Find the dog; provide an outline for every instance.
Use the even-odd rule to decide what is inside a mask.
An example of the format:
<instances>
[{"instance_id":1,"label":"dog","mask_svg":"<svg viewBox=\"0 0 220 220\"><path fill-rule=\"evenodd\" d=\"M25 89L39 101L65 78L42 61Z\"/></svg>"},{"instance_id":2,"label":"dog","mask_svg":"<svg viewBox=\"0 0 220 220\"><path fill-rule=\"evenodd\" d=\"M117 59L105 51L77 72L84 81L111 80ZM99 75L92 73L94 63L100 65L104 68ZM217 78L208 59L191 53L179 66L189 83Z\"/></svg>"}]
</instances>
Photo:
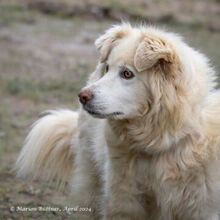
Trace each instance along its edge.
<instances>
[{"instance_id":1,"label":"dog","mask_svg":"<svg viewBox=\"0 0 220 220\"><path fill-rule=\"evenodd\" d=\"M78 96L81 103L80 111L63 110L49 111L33 125L16 163L16 169L19 176L37 175L48 178L56 178L62 183L69 183L72 193L72 205L92 209L86 213L79 213L77 220L81 218L111 220L218 220L220 208L220 91L216 89L216 74L209 61L204 55L187 45L179 35L155 28L146 26L134 27L125 23L111 27L95 41L95 45L100 54L100 58L96 69L90 76L86 87L81 90Z\"/></svg>"}]
</instances>

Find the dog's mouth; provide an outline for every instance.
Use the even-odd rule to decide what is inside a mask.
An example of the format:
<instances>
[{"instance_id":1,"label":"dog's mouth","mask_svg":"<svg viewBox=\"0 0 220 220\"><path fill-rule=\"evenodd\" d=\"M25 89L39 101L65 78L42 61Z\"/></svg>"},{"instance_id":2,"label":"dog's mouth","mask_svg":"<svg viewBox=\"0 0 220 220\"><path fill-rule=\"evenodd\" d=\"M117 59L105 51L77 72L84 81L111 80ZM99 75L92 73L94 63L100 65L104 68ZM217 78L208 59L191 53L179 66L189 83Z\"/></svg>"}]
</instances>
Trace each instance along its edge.
<instances>
[{"instance_id":1,"label":"dog's mouth","mask_svg":"<svg viewBox=\"0 0 220 220\"><path fill-rule=\"evenodd\" d=\"M84 105L84 110L85 110L91 115L94 117L101 118L115 117L116 116L123 115L123 113L121 112L117 112L107 113L107 114L92 110L85 106Z\"/></svg>"},{"instance_id":2,"label":"dog's mouth","mask_svg":"<svg viewBox=\"0 0 220 220\"><path fill-rule=\"evenodd\" d=\"M124 113L121 112L115 112L107 114L99 113L100 112L89 111L87 110L88 113L94 116L105 118L108 117L121 115Z\"/></svg>"}]
</instances>

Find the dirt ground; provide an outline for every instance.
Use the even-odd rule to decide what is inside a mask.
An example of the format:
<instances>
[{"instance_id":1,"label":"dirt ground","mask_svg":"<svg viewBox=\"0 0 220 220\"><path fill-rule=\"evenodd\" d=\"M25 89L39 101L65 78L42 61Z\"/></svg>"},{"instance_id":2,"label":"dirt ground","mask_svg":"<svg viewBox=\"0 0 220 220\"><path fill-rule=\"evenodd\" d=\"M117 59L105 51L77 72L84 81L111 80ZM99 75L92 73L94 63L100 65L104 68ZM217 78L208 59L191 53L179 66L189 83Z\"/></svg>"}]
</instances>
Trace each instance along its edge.
<instances>
[{"instance_id":1,"label":"dirt ground","mask_svg":"<svg viewBox=\"0 0 220 220\"><path fill-rule=\"evenodd\" d=\"M149 22L172 31L181 33L189 44L208 55L216 69L220 74L220 1L210 1L208 5L203 0L197 1L192 5L187 0L185 6L173 0L166 1L173 7L168 7L159 1L157 6L151 1L137 0L132 7L132 1L127 1L126 5L121 1L106 1L104 5L98 0L76 1L64 0L60 6L60 1L44 0L23 0L19 1L11 0L0 0L0 220L21 219L75 219L74 214L66 212L65 206L71 207L71 203L68 203L68 188L58 192L54 183L43 183L38 179L30 181L16 178L12 169L30 126L37 118L40 112L49 109L66 108L77 109L78 103L76 94L85 83L90 72L94 69L98 57L94 45L94 41L107 27L118 22L122 16L136 24L140 21ZM47 207L54 210L39 211L39 207ZM27 209L21 211L22 207ZM158 6L160 10L156 10Z\"/></svg>"}]
</instances>

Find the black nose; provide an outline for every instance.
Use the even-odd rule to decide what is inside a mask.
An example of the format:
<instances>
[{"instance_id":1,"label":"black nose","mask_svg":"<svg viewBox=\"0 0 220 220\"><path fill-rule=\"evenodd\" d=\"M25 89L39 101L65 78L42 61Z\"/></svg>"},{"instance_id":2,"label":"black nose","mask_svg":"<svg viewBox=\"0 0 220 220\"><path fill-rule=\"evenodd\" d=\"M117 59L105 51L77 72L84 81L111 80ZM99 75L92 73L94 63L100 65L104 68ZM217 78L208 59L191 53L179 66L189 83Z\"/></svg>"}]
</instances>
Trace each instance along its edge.
<instances>
[{"instance_id":1,"label":"black nose","mask_svg":"<svg viewBox=\"0 0 220 220\"><path fill-rule=\"evenodd\" d=\"M78 94L78 95L80 102L84 105L88 103L92 98L93 97L92 92L91 90L87 89L83 90Z\"/></svg>"}]
</instances>

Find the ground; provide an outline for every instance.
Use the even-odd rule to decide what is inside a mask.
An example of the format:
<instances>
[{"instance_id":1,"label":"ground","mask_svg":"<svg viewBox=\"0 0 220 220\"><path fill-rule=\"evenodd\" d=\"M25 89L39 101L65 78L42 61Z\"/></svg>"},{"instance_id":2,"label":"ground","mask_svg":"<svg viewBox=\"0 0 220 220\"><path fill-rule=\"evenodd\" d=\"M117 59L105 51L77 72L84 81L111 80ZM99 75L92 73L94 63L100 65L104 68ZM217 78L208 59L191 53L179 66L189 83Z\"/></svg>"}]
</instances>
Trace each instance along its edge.
<instances>
[{"instance_id":1,"label":"ground","mask_svg":"<svg viewBox=\"0 0 220 220\"><path fill-rule=\"evenodd\" d=\"M158 6L162 10L159 14L156 5L149 1L138 0L131 8L132 1L127 1L126 5L121 1L108 1L104 4L100 4L100 0L88 0L80 4L75 1L66 0L62 2L46 0L27 1L0 0L0 134L0 219L74 219L73 215L63 210L66 204L71 207L68 201L68 189L57 191L54 183L43 183L39 179L28 181L16 177L12 169L31 124L36 120L40 112L50 109L65 108L78 109L77 93L85 83L90 72L94 69L98 56L94 46L94 41L106 28L120 20L120 16L124 16L133 23L138 23L140 16L142 21L149 22L172 31L181 33L189 44L206 54L220 74L220 6L219 1L212 1L207 5L201 0L202 8L197 5L190 5L188 0L186 5L177 4L178 1L167 0L172 6L172 10L158 0ZM19 206L28 208L45 207L59 208L59 211L14 211L11 207L15 208ZM143 11L145 7L151 12Z\"/></svg>"}]
</instances>

